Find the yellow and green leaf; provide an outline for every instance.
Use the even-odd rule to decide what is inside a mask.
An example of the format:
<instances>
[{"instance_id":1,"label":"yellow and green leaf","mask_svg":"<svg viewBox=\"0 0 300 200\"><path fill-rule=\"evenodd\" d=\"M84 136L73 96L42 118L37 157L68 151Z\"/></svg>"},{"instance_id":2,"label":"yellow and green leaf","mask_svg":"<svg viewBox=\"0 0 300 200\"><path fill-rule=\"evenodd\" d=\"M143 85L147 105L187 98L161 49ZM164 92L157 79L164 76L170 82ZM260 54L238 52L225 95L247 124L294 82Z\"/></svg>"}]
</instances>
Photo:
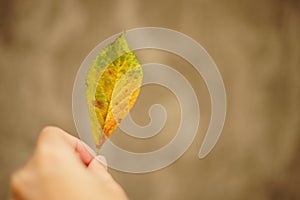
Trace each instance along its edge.
<instances>
[{"instance_id":1,"label":"yellow and green leaf","mask_svg":"<svg viewBox=\"0 0 300 200\"><path fill-rule=\"evenodd\" d=\"M86 82L87 86L86 91L86 97L90 118L90 124L94 140L98 149L102 145L106 138L108 138L126 116L134 104L139 94L140 88L142 81L143 74L141 65L135 54L130 48L125 38L125 34L123 32L115 41L106 47L97 55L88 71L86 78Z\"/></svg>"}]
</instances>

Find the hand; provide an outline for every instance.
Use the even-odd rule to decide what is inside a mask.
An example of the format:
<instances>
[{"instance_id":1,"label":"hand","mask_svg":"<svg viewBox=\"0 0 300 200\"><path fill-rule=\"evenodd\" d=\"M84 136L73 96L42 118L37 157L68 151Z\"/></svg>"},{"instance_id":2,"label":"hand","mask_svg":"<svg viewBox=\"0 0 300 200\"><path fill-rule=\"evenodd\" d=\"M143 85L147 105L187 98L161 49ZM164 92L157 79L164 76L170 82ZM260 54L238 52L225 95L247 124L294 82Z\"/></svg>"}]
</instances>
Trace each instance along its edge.
<instances>
[{"instance_id":1,"label":"hand","mask_svg":"<svg viewBox=\"0 0 300 200\"><path fill-rule=\"evenodd\" d=\"M33 156L26 165L12 175L11 182L12 198L15 200L65 200L69 199L74 200L102 200L107 199L122 200L127 198L122 188L116 183L108 172L106 166L101 164L89 153L80 140L68 134L59 128L51 127L47 127L42 130Z\"/></svg>"}]
</instances>

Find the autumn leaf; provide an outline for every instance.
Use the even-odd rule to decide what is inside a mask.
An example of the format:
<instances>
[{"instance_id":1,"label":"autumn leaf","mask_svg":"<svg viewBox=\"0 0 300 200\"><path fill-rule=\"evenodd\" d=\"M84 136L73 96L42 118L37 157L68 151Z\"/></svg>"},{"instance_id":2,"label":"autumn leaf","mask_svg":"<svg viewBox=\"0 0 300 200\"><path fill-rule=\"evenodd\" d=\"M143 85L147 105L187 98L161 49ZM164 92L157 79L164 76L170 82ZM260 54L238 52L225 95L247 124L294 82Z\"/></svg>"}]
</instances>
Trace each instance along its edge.
<instances>
[{"instance_id":1,"label":"autumn leaf","mask_svg":"<svg viewBox=\"0 0 300 200\"><path fill-rule=\"evenodd\" d=\"M90 118L90 124L94 140L98 149L102 145L106 138L108 138L126 116L134 104L139 94L140 88L142 81L143 74L141 65L134 52L130 49L123 32L114 42L103 49L96 57L87 73L86 80L86 97Z\"/></svg>"}]
</instances>

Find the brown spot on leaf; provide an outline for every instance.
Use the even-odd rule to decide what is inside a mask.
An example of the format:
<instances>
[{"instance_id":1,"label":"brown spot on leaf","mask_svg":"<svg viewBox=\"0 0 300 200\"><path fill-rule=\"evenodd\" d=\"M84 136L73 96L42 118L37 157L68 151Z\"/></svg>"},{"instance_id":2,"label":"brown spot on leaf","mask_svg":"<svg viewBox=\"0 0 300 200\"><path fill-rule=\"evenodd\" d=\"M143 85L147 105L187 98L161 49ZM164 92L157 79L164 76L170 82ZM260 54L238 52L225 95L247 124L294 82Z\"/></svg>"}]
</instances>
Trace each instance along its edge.
<instances>
[{"instance_id":1,"label":"brown spot on leaf","mask_svg":"<svg viewBox=\"0 0 300 200\"><path fill-rule=\"evenodd\" d=\"M95 107L102 108L103 108L103 103L97 100L95 100L94 102L93 100L93 104Z\"/></svg>"}]
</instances>

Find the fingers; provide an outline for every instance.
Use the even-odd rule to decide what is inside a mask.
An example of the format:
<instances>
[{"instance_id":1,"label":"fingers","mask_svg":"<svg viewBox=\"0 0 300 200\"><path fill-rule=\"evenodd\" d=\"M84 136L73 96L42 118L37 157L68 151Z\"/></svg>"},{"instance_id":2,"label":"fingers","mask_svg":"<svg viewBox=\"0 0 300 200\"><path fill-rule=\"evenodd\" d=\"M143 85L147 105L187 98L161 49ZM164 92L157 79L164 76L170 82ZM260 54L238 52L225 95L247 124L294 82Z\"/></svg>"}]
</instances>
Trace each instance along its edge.
<instances>
[{"instance_id":1,"label":"fingers","mask_svg":"<svg viewBox=\"0 0 300 200\"><path fill-rule=\"evenodd\" d=\"M101 156L94 157L89 151L87 146L78 139L68 134L61 129L54 127L46 127L41 131L34 154L28 163L14 174L11 179L11 193L13 198L17 200L30 199L77 199L93 199L97 199L99 193L108 199L126 199L126 195L120 186L116 183L108 172L105 158ZM84 163L88 166L86 167L82 164ZM70 191L68 192L59 192L61 191Z\"/></svg>"},{"instance_id":2,"label":"fingers","mask_svg":"<svg viewBox=\"0 0 300 200\"><path fill-rule=\"evenodd\" d=\"M102 188L106 188L106 190L114 191L113 192L114 196L115 194L114 198L108 197L112 194L108 194L107 199L125 199L127 200L126 194L122 188L113 178L107 170L107 164L106 160L104 156L97 156L92 160L87 168L93 175L95 177L96 177L102 187Z\"/></svg>"},{"instance_id":3,"label":"fingers","mask_svg":"<svg viewBox=\"0 0 300 200\"><path fill-rule=\"evenodd\" d=\"M100 172L101 174L103 171L107 171L107 162L104 156L96 156L90 163L88 166L88 170L94 173Z\"/></svg>"},{"instance_id":4,"label":"fingers","mask_svg":"<svg viewBox=\"0 0 300 200\"><path fill-rule=\"evenodd\" d=\"M46 145L51 147L59 145L59 146L63 146L66 148L72 149L74 151L78 154L81 160L86 166L91 162L94 157L93 153L89 151L79 139L67 133L61 129L56 127L54 127L48 126L50 127L45 127L41 132L40 136L38 140L38 148L42 146Z\"/></svg>"},{"instance_id":5,"label":"fingers","mask_svg":"<svg viewBox=\"0 0 300 200\"><path fill-rule=\"evenodd\" d=\"M107 162L104 156L96 156L90 163L87 168L88 170L89 171L98 177L99 179L104 180L108 180L112 179L108 172L107 171Z\"/></svg>"}]
</instances>

